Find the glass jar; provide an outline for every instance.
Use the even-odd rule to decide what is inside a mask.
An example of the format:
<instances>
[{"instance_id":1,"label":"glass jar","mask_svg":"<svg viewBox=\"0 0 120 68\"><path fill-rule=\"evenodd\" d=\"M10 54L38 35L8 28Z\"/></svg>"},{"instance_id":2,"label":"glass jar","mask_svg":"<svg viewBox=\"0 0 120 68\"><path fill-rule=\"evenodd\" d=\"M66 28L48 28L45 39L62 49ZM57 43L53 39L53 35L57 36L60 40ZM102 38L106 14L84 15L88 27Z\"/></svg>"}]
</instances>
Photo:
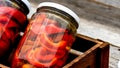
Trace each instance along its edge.
<instances>
[{"instance_id":1,"label":"glass jar","mask_svg":"<svg viewBox=\"0 0 120 68\"><path fill-rule=\"evenodd\" d=\"M13 68L61 68L64 64L66 60L68 55L68 51L69 51L71 47L73 42L74 42L76 34L76 31L78 27L79 17L71 10L66 7L56 3L48 2L42 2L44 3L40 3L37 9L36 13L34 13L30 21L30 23L25 32L24 36L23 36L15 53L13 62L12 67Z\"/></svg>"},{"instance_id":2,"label":"glass jar","mask_svg":"<svg viewBox=\"0 0 120 68\"><path fill-rule=\"evenodd\" d=\"M27 15L29 12L29 10L28 5L26 0L22 1L24 0L0 0L0 63L2 59L3 61L3 58L5 58L9 52L10 48L11 50L13 46L12 44L14 43L15 39L19 34L19 32L24 30L27 24Z\"/></svg>"}]
</instances>

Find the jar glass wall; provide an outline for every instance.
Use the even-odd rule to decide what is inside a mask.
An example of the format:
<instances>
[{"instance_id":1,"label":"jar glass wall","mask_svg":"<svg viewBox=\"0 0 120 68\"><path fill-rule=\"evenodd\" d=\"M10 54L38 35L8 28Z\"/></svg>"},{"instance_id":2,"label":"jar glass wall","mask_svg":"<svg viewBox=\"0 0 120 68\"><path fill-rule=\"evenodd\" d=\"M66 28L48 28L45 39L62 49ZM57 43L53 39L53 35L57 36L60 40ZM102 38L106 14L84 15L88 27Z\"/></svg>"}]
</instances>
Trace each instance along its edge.
<instances>
[{"instance_id":1,"label":"jar glass wall","mask_svg":"<svg viewBox=\"0 0 120 68\"><path fill-rule=\"evenodd\" d=\"M68 14L67 13L55 8L51 7L46 7L42 8L38 8L36 12L31 18L30 23L27 28L25 33L19 44L19 46L15 53L13 62L12 67L13 68L22 68L26 67L39 68L59 68L63 66L66 60L68 55L68 51L69 51L75 39L76 32L78 25L76 21Z\"/></svg>"},{"instance_id":2,"label":"jar glass wall","mask_svg":"<svg viewBox=\"0 0 120 68\"><path fill-rule=\"evenodd\" d=\"M28 21L27 23L27 16L26 16L29 12L29 10L27 6L26 7L25 3L20 0L21 1L11 0L0 0L0 63L3 59L3 63L6 59L5 57L8 57L8 54L10 54L11 50L13 47L14 42L16 38L19 34L19 32L24 30L26 25L27 25ZM20 3L21 3L21 5L17 4ZM22 8L23 7L25 8ZM26 10L28 11L25 11Z\"/></svg>"}]
</instances>

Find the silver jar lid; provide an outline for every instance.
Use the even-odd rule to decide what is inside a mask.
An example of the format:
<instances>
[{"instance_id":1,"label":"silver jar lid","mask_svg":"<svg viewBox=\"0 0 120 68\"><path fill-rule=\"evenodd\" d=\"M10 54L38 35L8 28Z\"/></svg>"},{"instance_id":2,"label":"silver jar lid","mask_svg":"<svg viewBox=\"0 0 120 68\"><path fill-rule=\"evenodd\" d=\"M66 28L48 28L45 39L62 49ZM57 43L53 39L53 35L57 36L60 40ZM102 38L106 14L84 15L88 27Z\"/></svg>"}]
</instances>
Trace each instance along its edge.
<instances>
[{"instance_id":1,"label":"silver jar lid","mask_svg":"<svg viewBox=\"0 0 120 68\"><path fill-rule=\"evenodd\" d=\"M43 2L39 4L38 7L38 8L46 6L56 8L65 12L72 16L76 21L78 24L80 21L79 16L71 10L68 8L64 6L57 3L49 2Z\"/></svg>"}]
</instances>

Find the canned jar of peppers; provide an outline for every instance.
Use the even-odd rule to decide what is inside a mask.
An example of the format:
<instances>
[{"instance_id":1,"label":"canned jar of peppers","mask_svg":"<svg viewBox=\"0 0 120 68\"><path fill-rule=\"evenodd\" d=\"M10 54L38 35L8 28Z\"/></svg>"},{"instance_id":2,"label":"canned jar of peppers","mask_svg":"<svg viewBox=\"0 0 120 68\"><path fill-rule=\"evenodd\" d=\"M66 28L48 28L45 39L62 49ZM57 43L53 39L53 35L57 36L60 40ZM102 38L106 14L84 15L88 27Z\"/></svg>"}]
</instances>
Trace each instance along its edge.
<instances>
[{"instance_id":1,"label":"canned jar of peppers","mask_svg":"<svg viewBox=\"0 0 120 68\"><path fill-rule=\"evenodd\" d=\"M19 32L24 30L23 26L24 28L27 24L27 15L29 12L28 4L27 6L26 3L28 1L24 0L25 1L19 0L0 0L0 63L2 59L3 60L6 55L9 54L10 49L14 48L13 47L13 44L15 40L15 39L19 34Z\"/></svg>"},{"instance_id":2,"label":"canned jar of peppers","mask_svg":"<svg viewBox=\"0 0 120 68\"><path fill-rule=\"evenodd\" d=\"M68 56L68 52L70 49L75 39L76 31L78 27L79 17L71 10L66 7L56 3L48 2L42 2L44 3L40 3L37 9L36 14L35 12L31 18L30 23L27 28L25 32L23 37L22 38L14 55L12 66L12 68L60 68L64 65L66 60Z\"/></svg>"}]
</instances>

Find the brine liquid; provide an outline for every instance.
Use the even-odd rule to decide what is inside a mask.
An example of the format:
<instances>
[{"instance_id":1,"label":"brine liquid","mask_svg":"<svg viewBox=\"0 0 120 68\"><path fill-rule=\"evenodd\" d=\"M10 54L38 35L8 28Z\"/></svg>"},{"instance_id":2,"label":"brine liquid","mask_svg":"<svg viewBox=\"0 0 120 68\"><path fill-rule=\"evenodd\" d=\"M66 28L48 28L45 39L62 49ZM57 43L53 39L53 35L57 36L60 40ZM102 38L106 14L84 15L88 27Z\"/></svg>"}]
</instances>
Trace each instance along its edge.
<instances>
[{"instance_id":1,"label":"brine liquid","mask_svg":"<svg viewBox=\"0 0 120 68\"><path fill-rule=\"evenodd\" d=\"M43 13L40 14L36 16L37 17L31 20L31 25L28 27L26 32L21 41L19 45L19 47L16 52L15 54L13 63L12 68L19 68L19 67L24 68L26 68L24 67L29 68L29 65L32 68L59 68L63 65L64 65L65 62L67 58L68 52L68 51L70 48L74 40L74 38L71 33L70 29L68 29L66 25L60 24L60 22L64 22L60 19L56 19L54 18L50 19L52 18L48 15Z\"/></svg>"},{"instance_id":2,"label":"brine liquid","mask_svg":"<svg viewBox=\"0 0 120 68\"><path fill-rule=\"evenodd\" d=\"M18 10L10 7L4 7L0 6L0 57L3 57L5 54L6 56L6 54L14 42L15 39L18 35L20 31L21 26L20 28L20 26L24 24L22 23L25 23L26 19L26 16Z\"/></svg>"}]
</instances>

